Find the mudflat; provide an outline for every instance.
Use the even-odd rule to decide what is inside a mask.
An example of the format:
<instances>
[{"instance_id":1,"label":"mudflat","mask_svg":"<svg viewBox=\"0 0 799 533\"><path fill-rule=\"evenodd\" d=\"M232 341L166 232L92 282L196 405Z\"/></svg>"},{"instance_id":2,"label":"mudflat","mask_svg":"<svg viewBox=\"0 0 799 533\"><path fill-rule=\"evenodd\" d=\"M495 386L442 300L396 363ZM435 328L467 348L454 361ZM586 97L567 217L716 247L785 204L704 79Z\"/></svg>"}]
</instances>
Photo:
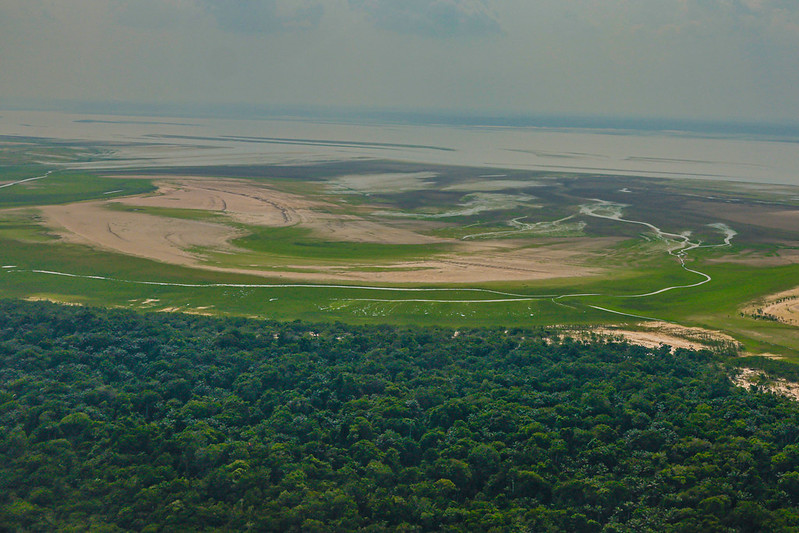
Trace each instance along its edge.
<instances>
[{"instance_id":1,"label":"mudflat","mask_svg":"<svg viewBox=\"0 0 799 533\"><path fill-rule=\"evenodd\" d=\"M46 224L66 241L168 263L218 271L243 272L296 280L410 283L469 283L489 281L519 281L594 275L603 269L580 265L580 256L608 245L608 240L586 239L533 248L508 240L479 242L432 236L405 228L408 221L337 213L332 203L285 192L246 180L194 177L162 178L156 180L159 189L153 194L131 196L116 200L83 202L39 207ZM406 245L447 244L452 251L414 260L389 261L359 265L357 260L338 263L290 260L266 269L246 264L218 267L204 261L205 253L211 251L232 254L243 251L231 242L247 233L239 225L280 228L295 226L309 230L314 237L341 242ZM211 221L152 214L147 208L192 210L218 216ZM114 208L116 203L130 209Z\"/></svg>"}]
</instances>

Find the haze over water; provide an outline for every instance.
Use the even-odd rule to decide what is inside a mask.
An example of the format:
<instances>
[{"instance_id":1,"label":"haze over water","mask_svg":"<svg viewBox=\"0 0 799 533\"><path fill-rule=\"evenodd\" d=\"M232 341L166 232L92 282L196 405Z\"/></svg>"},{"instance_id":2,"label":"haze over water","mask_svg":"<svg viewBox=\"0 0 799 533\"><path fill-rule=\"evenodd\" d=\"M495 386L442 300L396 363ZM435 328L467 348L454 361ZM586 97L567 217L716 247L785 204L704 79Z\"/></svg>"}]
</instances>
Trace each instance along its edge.
<instances>
[{"instance_id":1,"label":"haze over water","mask_svg":"<svg viewBox=\"0 0 799 533\"><path fill-rule=\"evenodd\" d=\"M368 158L439 164L521 169L542 171L741 181L766 184L799 185L799 146L794 139L766 139L755 136L726 136L690 132L512 126L476 126L350 122L313 119L240 119L155 117L75 114L36 111L4 111L0 117L0 135L107 144L108 158L69 166L73 168L102 169L140 167L258 164L294 164L322 161Z\"/></svg>"}]
</instances>

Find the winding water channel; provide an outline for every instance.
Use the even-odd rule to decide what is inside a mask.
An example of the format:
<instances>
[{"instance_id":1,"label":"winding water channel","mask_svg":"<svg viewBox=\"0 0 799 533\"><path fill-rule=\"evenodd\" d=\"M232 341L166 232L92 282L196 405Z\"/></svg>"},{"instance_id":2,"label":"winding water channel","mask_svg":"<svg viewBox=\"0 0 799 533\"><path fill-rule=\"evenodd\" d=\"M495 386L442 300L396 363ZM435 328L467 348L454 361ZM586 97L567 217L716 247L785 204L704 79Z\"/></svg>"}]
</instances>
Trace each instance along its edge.
<instances>
[{"instance_id":1,"label":"winding water channel","mask_svg":"<svg viewBox=\"0 0 799 533\"><path fill-rule=\"evenodd\" d=\"M737 233L726 225L719 223L709 225L721 232L725 238L721 244L704 244L700 241L692 241L688 232L678 234L664 231L648 222L622 218L624 205L593 198L592 203L580 206L579 214L624 223L640 225L650 229L656 238L666 245L667 254L676 258L684 270L701 277L696 283L670 286L644 293L629 295L614 295L599 293L553 294L530 295L477 288L414 288L379 286L322 284L258 284L220 283L198 284L124 279L102 276L76 274L49 270L28 270L28 272L45 275L58 276L151 286L193 288L228 288L261 289L295 288L310 289L333 289L409 293L422 293L481 294L491 297L482 299L399 298L347 298L341 300L355 302L415 303L503 303L550 299L556 304L572 307L557 300L602 296L621 298L640 298L658 295L673 290L694 288L710 282L712 278L709 274L687 267L686 262L689 252L696 249L731 246L731 241ZM491 235L501 235L527 231L543 224L553 226L575 217L576 214L551 222L528 224L520 223L518 218L510 222L518 229L505 232L498 232ZM649 320L660 320L655 318L631 314L593 305L587 305L594 309L614 314ZM3 185L3 187L46 177L49 173L41 176ZM2 267L6 272L25 271L11 265ZM489 234L476 234L468 237L478 238Z\"/></svg>"}]
</instances>

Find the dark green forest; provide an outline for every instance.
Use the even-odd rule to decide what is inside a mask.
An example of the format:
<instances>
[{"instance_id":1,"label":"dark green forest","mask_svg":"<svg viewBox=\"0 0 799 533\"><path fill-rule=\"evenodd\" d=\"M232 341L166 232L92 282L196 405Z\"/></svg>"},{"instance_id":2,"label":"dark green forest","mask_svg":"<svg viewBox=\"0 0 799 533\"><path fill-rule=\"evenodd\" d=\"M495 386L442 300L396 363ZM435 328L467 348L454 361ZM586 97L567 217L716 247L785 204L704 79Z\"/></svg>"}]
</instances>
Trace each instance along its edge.
<instances>
[{"instance_id":1,"label":"dark green forest","mask_svg":"<svg viewBox=\"0 0 799 533\"><path fill-rule=\"evenodd\" d=\"M293 531L796 531L799 527L799 405L777 395L733 387L723 360L712 352L645 348L616 341L578 342L548 329L450 329L271 322L162 313L145 314L40 303L4 301L0 307L0 529L7 531L193 531L216 530Z\"/></svg>"}]
</instances>

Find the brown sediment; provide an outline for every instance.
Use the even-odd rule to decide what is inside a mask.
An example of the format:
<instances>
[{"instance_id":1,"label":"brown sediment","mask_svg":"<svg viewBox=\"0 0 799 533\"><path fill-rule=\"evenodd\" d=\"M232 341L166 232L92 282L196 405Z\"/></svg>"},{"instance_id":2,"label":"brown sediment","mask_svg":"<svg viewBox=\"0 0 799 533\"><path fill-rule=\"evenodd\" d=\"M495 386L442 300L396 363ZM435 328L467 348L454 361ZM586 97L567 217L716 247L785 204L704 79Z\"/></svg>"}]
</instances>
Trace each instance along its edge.
<instances>
[{"instance_id":1,"label":"brown sediment","mask_svg":"<svg viewBox=\"0 0 799 533\"><path fill-rule=\"evenodd\" d=\"M703 328L683 326L671 323L655 321L636 324L640 329L633 330L613 327L603 327L595 328L583 334L584 336L592 334L612 338L621 338L633 344L641 345L650 348L657 348L663 345L694 350L711 349L717 346L726 344L731 345L737 345L737 341L732 337L724 333Z\"/></svg>"},{"instance_id":2,"label":"brown sediment","mask_svg":"<svg viewBox=\"0 0 799 533\"><path fill-rule=\"evenodd\" d=\"M119 211L107 209L107 202L85 202L76 204L45 206L40 209L46 224L53 228L65 241L105 249L173 264L192 264L199 258L189 251L192 247L212 247L220 249L230 248L229 241L243 233L228 226L206 222L163 217L134 212Z\"/></svg>"},{"instance_id":3,"label":"brown sediment","mask_svg":"<svg viewBox=\"0 0 799 533\"><path fill-rule=\"evenodd\" d=\"M281 191L247 180L185 177L160 181L156 193L117 199L40 207L43 218L64 240L167 263L219 271L255 274L286 279L309 281L343 281L401 283L468 283L494 281L520 281L600 274L601 269L582 266L578 262L585 253L598 250L609 243L604 239L571 239L547 247L525 248L519 241L467 242L420 234L406 221L371 220L352 214L339 214L334 204ZM269 227L297 226L308 229L317 237L337 241L389 244L448 244L450 251L432 256L428 259L386 262L382 264L351 265L312 264L262 266L244 265L226 268L205 264L197 249L236 253L231 241L245 233L224 223L166 217L131 210L109 209L111 203L121 203L129 207L194 209L218 213L233 222Z\"/></svg>"},{"instance_id":4,"label":"brown sediment","mask_svg":"<svg viewBox=\"0 0 799 533\"><path fill-rule=\"evenodd\" d=\"M728 221L768 228L790 231L795 231L799 224L799 209L777 209L760 206L753 206L737 204L733 210L727 205L722 205L704 202L701 205L701 210L709 214L716 215Z\"/></svg>"},{"instance_id":5,"label":"brown sediment","mask_svg":"<svg viewBox=\"0 0 799 533\"><path fill-rule=\"evenodd\" d=\"M799 326L799 287L771 295L749 304L741 310L744 314L757 319L764 319L782 323L788 325Z\"/></svg>"},{"instance_id":6,"label":"brown sediment","mask_svg":"<svg viewBox=\"0 0 799 533\"><path fill-rule=\"evenodd\" d=\"M740 368L736 375L731 376L731 379L736 386L747 388L754 387L766 390L785 397L795 400L799 400L799 383L791 382L781 378L775 378L759 370L748 368Z\"/></svg>"}]
</instances>

